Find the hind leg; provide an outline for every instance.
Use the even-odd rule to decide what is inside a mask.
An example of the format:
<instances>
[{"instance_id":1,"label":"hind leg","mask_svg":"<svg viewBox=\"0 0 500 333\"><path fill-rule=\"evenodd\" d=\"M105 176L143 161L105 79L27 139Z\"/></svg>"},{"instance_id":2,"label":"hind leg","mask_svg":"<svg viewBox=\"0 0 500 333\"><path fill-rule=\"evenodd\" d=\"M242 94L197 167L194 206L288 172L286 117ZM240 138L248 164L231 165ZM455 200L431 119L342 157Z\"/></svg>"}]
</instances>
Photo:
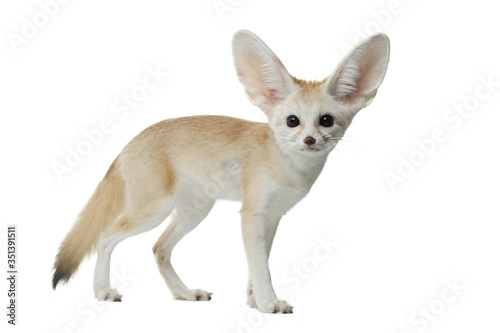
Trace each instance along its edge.
<instances>
[{"instance_id":1,"label":"hind leg","mask_svg":"<svg viewBox=\"0 0 500 333\"><path fill-rule=\"evenodd\" d=\"M122 217L102 234L97 245L97 253L98 255L94 277L94 289L96 297L100 300L105 301L121 301L121 295L114 289L110 285L110 261L112 252L118 243L130 237L152 229L158 226L171 212L174 206L174 201L172 197L168 197L149 203L142 207L135 207L126 211Z\"/></svg>"},{"instance_id":2,"label":"hind leg","mask_svg":"<svg viewBox=\"0 0 500 333\"><path fill-rule=\"evenodd\" d=\"M211 299L211 293L198 289L189 289L178 276L171 263L171 253L176 244L187 234L195 228L207 215L215 203L211 201L204 204L202 208L183 210L183 206L188 207L181 204L176 205L176 209L169 224L154 246L153 250L159 270L175 299L194 301L207 301Z\"/></svg>"}]
</instances>

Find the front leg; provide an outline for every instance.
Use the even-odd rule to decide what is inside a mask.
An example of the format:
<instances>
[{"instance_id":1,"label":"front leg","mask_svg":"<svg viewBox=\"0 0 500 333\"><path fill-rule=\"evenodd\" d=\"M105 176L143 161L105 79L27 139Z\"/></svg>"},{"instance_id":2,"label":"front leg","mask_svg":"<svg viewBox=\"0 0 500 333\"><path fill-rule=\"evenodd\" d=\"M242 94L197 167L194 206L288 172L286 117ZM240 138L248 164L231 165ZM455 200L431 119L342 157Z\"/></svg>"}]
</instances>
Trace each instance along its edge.
<instances>
[{"instance_id":1,"label":"front leg","mask_svg":"<svg viewBox=\"0 0 500 333\"><path fill-rule=\"evenodd\" d=\"M265 224L264 232L266 243L266 248L268 259L269 260L271 250L273 242L281 217L282 216L276 216L267 220L269 222ZM247 303L251 308L258 308L255 300L255 296L253 292L253 284L251 278L249 277L247 289Z\"/></svg>"},{"instance_id":2,"label":"front leg","mask_svg":"<svg viewBox=\"0 0 500 333\"><path fill-rule=\"evenodd\" d=\"M241 210L242 220L242 228L244 245L247 256L250 274L250 280L253 286L249 290L252 294L255 304L249 304L256 306L261 312L270 313L292 313L293 307L289 305L286 301L278 300L273 289L271 279L268 263L270 249L277 225L266 225L265 217L261 214L257 214L251 211Z\"/></svg>"}]
</instances>

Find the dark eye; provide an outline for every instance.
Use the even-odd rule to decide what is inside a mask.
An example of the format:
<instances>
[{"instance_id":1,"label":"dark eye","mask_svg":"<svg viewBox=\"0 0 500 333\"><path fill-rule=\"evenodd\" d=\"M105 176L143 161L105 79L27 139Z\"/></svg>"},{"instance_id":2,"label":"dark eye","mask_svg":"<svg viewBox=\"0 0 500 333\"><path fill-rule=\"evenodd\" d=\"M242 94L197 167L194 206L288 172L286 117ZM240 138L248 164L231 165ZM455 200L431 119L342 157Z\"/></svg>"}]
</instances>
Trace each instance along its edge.
<instances>
[{"instance_id":1,"label":"dark eye","mask_svg":"<svg viewBox=\"0 0 500 333\"><path fill-rule=\"evenodd\" d=\"M287 118L287 123L288 127L295 127L299 125L300 123L299 119L296 116L292 115Z\"/></svg>"},{"instance_id":2,"label":"dark eye","mask_svg":"<svg viewBox=\"0 0 500 333\"><path fill-rule=\"evenodd\" d=\"M334 124L334 120L332 116L330 115L324 115L320 117L320 125L324 127L330 127Z\"/></svg>"}]
</instances>

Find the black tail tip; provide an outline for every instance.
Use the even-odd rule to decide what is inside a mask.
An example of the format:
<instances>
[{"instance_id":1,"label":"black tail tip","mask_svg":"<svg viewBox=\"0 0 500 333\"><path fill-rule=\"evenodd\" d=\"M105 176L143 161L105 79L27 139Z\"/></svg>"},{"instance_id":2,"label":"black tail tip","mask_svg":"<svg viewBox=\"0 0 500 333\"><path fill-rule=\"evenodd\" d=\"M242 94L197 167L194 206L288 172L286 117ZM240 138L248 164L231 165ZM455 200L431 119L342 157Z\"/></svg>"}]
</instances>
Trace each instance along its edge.
<instances>
[{"instance_id":1,"label":"black tail tip","mask_svg":"<svg viewBox=\"0 0 500 333\"><path fill-rule=\"evenodd\" d=\"M69 277L62 274L56 270L54 273L52 281L52 286L54 291L60 282L65 283L69 280Z\"/></svg>"}]
</instances>

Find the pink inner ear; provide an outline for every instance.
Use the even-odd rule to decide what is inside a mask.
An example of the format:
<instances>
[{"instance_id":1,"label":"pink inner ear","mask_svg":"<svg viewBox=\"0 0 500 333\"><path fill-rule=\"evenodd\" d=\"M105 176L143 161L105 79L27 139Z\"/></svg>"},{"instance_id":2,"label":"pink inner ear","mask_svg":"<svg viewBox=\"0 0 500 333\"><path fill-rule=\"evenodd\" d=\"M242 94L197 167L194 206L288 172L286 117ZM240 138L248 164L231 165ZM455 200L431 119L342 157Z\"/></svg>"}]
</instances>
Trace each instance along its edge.
<instances>
[{"instance_id":1,"label":"pink inner ear","mask_svg":"<svg viewBox=\"0 0 500 333\"><path fill-rule=\"evenodd\" d=\"M276 89L271 88L269 89L268 90L268 91L272 100L276 100L278 99L277 94L278 96L278 90Z\"/></svg>"}]
</instances>

